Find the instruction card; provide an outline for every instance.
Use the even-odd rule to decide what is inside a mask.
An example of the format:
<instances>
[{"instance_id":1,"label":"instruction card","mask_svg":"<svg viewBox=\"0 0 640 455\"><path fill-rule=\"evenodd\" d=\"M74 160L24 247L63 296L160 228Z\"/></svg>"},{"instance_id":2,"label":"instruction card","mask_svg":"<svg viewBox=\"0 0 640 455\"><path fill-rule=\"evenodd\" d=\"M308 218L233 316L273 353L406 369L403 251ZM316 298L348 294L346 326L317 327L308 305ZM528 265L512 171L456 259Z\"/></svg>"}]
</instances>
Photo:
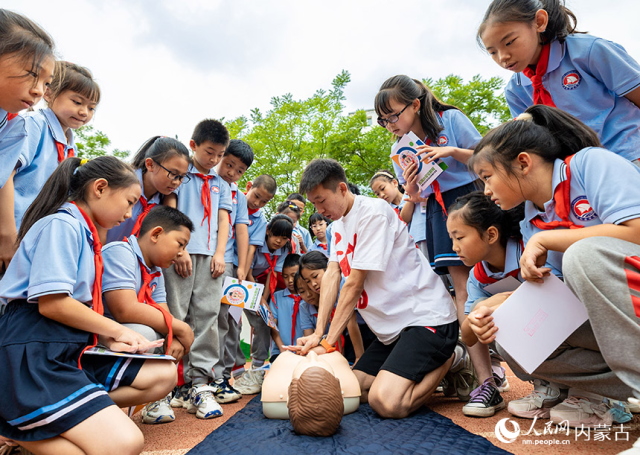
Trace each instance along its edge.
<instances>
[{"instance_id":1,"label":"instruction card","mask_svg":"<svg viewBox=\"0 0 640 455\"><path fill-rule=\"evenodd\" d=\"M270 312L268 308L261 304L260 304L257 311L257 314L259 314L267 325L267 326L276 330L277 331L279 331L278 327L272 313Z\"/></svg>"},{"instance_id":2,"label":"instruction card","mask_svg":"<svg viewBox=\"0 0 640 455\"><path fill-rule=\"evenodd\" d=\"M221 300L221 303L255 312L260 304L260 300L264 289L264 285L248 281L242 281L236 278L230 277L226 277L223 286L223 296Z\"/></svg>"},{"instance_id":3,"label":"instruction card","mask_svg":"<svg viewBox=\"0 0 640 455\"><path fill-rule=\"evenodd\" d=\"M421 191L425 190L438 178L440 174L446 170L448 166L442 161L438 159L429 163L426 163L420 160L420 156L417 153L416 147L426 145L413 132L409 132L402 137L392 150L391 155L391 159L403 170L413 163L418 164L418 185Z\"/></svg>"},{"instance_id":4,"label":"instruction card","mask_svg":"<svg viewBox=\"0 0 640 455\"><path fill-rule=\"evenodd\" d=\"M499 329L496 335L496 340L523 368L530 375L577 329L588 319L585 307L561 280L552 274L544 278L544 283L525 282L493 313L494 323Z\"/></svg>"}]
</instances>

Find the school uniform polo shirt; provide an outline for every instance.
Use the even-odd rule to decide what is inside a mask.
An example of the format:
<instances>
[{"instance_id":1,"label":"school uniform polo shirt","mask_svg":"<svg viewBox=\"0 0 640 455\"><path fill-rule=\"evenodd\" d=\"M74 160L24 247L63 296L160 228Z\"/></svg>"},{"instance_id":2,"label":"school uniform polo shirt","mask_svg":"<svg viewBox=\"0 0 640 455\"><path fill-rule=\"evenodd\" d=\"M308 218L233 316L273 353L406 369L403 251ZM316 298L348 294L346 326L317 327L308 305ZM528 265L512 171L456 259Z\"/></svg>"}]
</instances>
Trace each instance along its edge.
<instances>
[{"instance_id":1,"label":"school uniform polo shirt","mask_svg":"<svg viewBox=\"0 0 640 455\"><path fill-rule=\"evenodd\" d=\"M0 168L0 188L2 188L11 175L18 161L23 145L26 140L27 134L24 117L20 116L13 117L11 120L8 120L8 113L0 108L0 160L3 164Z\"/></svg>"},{"instance_id":2,"label":"school uniform polo shirt","mask_svg":"<svg viewBox=\"0 0 640 455\"><path fill-rule=\"evenodd\" d=\"M276 255L277 259L275 267L275 271L281 273L285 259L288 254L287 250L285 248L281 248L272 253L269 249L266 243L261 247L256 249L253 261L251 267L253 271L253 276L256 277L269 268L269 264L264 254L269 254L271 260Z\"/></svg>"},{"instance_id":3,"label":"school uniform polo shirt","mask_svg":"<svg viewBox=\"0 0 640 455\"><path fill-rule=\"evenodd\" d=\"M234 262L234 256L237 255L237 250L235 232L235 225L240 224L249 225L250 222L248 213L246 197L242 192L238 191L238 187L236 183L232 183L230 186L232 197L232 208L230 212L230 230L225 252L225 262L228 263Z\"/></svg>"},{"instance_id":4,"label":"school uniform polo shirt","mask_svg":"<svg viewBox=\"0 0 640 455\"><path fill-rule=\"evenodd\" d=\"M556 40L551 42L547 72L542 78L543 85L549 92L556 107L572 114L594 130L605 148L629 160L640 159L640 109L623 96L640 86L640 65L618 44L586 34L569 35L563 44ZM533 105L533 87L530 79L521 73L515 73L505 88L505 96L512 114L515 118L528 107Z\"/></svg>"},{"instance_id":5,"label":"school uniform polo shirt","mask_svg":"<svg viewBox=\"0 0 640 455\"><path fill-rule=\"evenodd\" d=\"M412 215L412 219L409 225L409 232L412 237L416 243L426 240L426 205L425 207L425 211L423 212L421 207L421 203L415 203L414 206L414 210Z\"/></svg>"},{"instance_id":6,"label":"school uniform polo shirt","mask_svg":"<svg viewBox=\"0 0 640 455\"><path fill-rule=\"evenodd\" d=\"M107 232L107 244L114 241L121 241L130 236L139 216L144 210L142 203L138 200L132 209L132 216L124 222L119 225L114 227ZM156 192L147 203L159 205L162 201L162 193ZM139 180L141 186L144 190L142 169L137 169L136 174ZM146 198L143 193L140 199Z\"/></svg>"},{"instance_id":7,"label":"school uniform polo shirt","mask_svg":"<svg viewBox=\"0 0 640 455\"><path fill-rule=\"evenodd\" d=\"M175 190L178 199L177 208L189 217L194 225L194 231L187 246L187 253L214 256L217 246L218 222L218 210L221 209L230 212L232 210L231 193L229 186L212 168L208 175L215 177L209 181L209 192L211 200L211 209L210 230L204 211L204 206L202 202L202 194L204 180L196 175L200 172L191 164L188 173L191 181L183 183Z\"/></svg>"},{"instance_id":8,"label":"school uniform polo shirt","mask_svg":"<svg viewBox=\"0 0 640 455\"><path fill-rule=\"evenodd\" d=\"M68 157L70 148L76 151L73 133L70 128L65 135L56 114L49 108L28 113L25 119L25 126L27 133L27 140L23 141L14 178L14 212L17 229L20 227L25 212L40 192L46 181L58 166L58 153L56 143L64 144L64 157Z\"/></svg>"},{"instance_id":9,"label":"school uniform polo shirt","mask_svg":"<svg viewBox=\"0 0 640 455\"><path fill-rule=\"evenodd\" d=\"M25 299L36 304L39 297L54 294L66 294L79 301L91 306L93 285L95 280L95 266L93 248L93 237L87 224L77 207L66 202L57 213L45 217L36 222L28 232L19 246L0 284L0 297L5 304L15 299Z\"/></svg>"},{"instance_id":10,"label":"school uniform polo shirt","mask_svg":"<svg viewBox=\"0 0 640 455\"><path fill-rule=\"evenodd\" d=\"M475 266L479 267L483 267L485 273L488 277L499 281L507 277L509 273L514 270L520 269L520 258L522 254L522 247L520 241L510 238L507 242L505 256L505 267L504 271L498 272L492 272L489 268L487 263L484 260ZM469 277L467 283L468 298L465 304L465 314L469 314L472 306L478 299L490 297L494 295L484 290L489 284L479 282L474 273L473 267L469 273ZM519 271L517 278L520 282L524 281Z\"/></svg>"},{"instance_id":11,"label":"school uniform polo shirt","mask_svg":"<svg viewBox=\"0 0 640 455\"><path fill-rule=\"evenodd\" d=\"M328 243L323 246L325 247L322 246L320 242L316 239L312 245L308 250L308 252L315 251L319 251L325 255L327 257L329 257L328 248Z\"/></svg>"},{"instance_id":12,"label":"school uniform polo shirt","mask_svg":"<svg viewBox=\"0 0 640 455\"><path fill-rule=\"evenodd\" d=\"M301 328L303 331L309 329L315 330L316 329L318 314L317 308L313 305L308 303L303 300L301 303L299 319L300 319Z\"/></svg>"},{"instance_id":13,"label":"school uniform polo shirt","mask_svg":"<svg viewBox=\"0 0 640 455\"><path fill-rule=\"evenodd\" d=\"M570 163L571 180L570 185L570 207L569 220L578 225L590 226L608 223L617 224L640 217L640 169L625 159L605 149L589 147L574 155ZM561 221L555 210L556 203L553 198L544 204L544 209L541 213L530 200L525 203L525 218L520 224L525 245L533 235L542 230L530 223L538 214L543 222ZM552 187L554 192L559 183L567 178L565 162L561 160L556 160L553 167ZM561 276L563 252L549 251L546 265L552 267L554 274Z\"/></svg>"},{"instance_id":14,"label":"school uniform polo shirt","mask_svg":"<svg viewBox=\"0 0 640 455\"><path fill-rule=\"evenodd\" d=\"M363 291L356 306L363 318L382 343L391 344L404 328L412 326L435 326L449 324L457 319L456 311L450 296L439 278L433 271L428 261L416 247L405 224L385 200L356 196L353 205L348 214L333 222L332 247L329 261L338 263L347 283L352 269L368 270Z\"/></svg>"},{"instance_id":15,"label":"school uniform polo shirt","mask_svg":"<svg viewBox=\"0 0 640 455\"><path fill-rule=\"evenodd\" d=\"M249 220L248 225L249 245L253 245L256 246L256 255L259 249L265 244L265 240L267 228L267 222L261 208L259 210L252 214L248 214L248 218ZM233 259L234 265L238 266L237 245L234 244L234 257Z\"/></svg>"},{"instance_id":16,"label":"school uniform polo shirt","mask_svg":"<svg viewBox=\"0 0 640 455\"><path fill-rule=\"evenodd\" d=\"M457 109L450 109L443 112L442 116L436 115L439 123L444 129L438 134L437 143L433 146L448 146L466 149L473 149L482 137L473 124L462 112ZM469 171L467 166L451 157L446 157L441 160L449 167L437 179L442 193L452 189L460 187L472 182L476 179ZM404 185L406 182L403 176L402 168L393 161L393 167L399 183ZM433 193L431 186L421 192L421 197L426 198Z\"/></svg>"},{"instance_id":17,"label":"school uniform polo shirt","mask_svg":"<svg viewBox=\"0 0 640 455\"><path fill-rule=\"evenodd\" d=\"M279 334L285 346L293 345L297 339L303 336L303 330L301 326L301 313L303 302L301 299L299 310L296 319L295 334L296 340L291 340L291 336L293 319L294 301L291 292L287 289L274 292L275 305L273 301L269 304L272 313L277 322ZM280 352L276 344L272 342L271 353L272 356Z\"/></svg>"},{"instance_id":18,"label":"school uniform polo shirt","mask_svg":"<svg viewBox=\"0 0 640 455\"><path fill-rule=\"evenodd\" d=\"M162 271L159 267L148 267L145 261L136 237L132 235L125 241L121 241L113 242L105 246L102 251L104 267L102 287L102 293L110 291L127 289L135 291L137 295L143 284L142 274L140 268L140 261L150 275ZM150 287L152 290L152 299L157 303L166 303L166 292L164 279L161 273L157 276L153 277L150 283ZM105 305L105 314L107 309Z\"/></svg>"}]
</instances>

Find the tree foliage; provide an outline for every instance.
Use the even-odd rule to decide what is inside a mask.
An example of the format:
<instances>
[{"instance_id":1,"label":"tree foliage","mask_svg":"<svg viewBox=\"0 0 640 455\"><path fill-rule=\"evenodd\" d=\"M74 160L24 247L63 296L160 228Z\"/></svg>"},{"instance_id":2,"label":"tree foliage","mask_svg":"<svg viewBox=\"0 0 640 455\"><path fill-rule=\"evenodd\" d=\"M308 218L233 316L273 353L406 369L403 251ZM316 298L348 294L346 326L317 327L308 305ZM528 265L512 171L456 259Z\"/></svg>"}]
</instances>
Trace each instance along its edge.
<instances>
[{"instance_id":1,"label":"tree foliage","mask_svg":"<svg viewBox=\"0 0 640 455\"><path fill-rule=\"evenodd\" d=\"M232 138L242 139L252 146L256 158L240 184L241 188L250 180L261 174L269 174L276 178L279 188L276 196L266 209L267 215L273 214L278 203L284 200L289 193L296 192L301 175L307 163L315 158L334 158L343 165L350 181L358 185L363 192L370 193L367 182L378 169L391 167L389 156L392 138L385 128L367 125L366 114L363 109L347 116L344 111L345 89L350 80L348 71L343 71L334 78L329 89L318 89L309 99L297 100L290 94L273 97L269 111L252 110L248 117L241 117L225 122ZM425 79L426 83L442 101L459 107L471 120L482 134L495 125L510 118L503 95L498 93L504 83L497 76L486 81L477 75L466 84L459 76L451 75L439 80ZM302 224L313 210L310 206Z\"/></svg>"},{"instance_id":2,"label":"tree foliage","mask_svg":"<svg viewBox=\"0 0 640 455\"><path fill-rule=\"evenodd\" d=\"M99 130L95 130L92 125L86 125L74 131L77 149L77 156L80 158L92 159L101 156L112 155L121 159L125 159L129 156L129 151L116 149L110 152L107 149L111 142L105 133Z\"/></svg>"}]
</instances>

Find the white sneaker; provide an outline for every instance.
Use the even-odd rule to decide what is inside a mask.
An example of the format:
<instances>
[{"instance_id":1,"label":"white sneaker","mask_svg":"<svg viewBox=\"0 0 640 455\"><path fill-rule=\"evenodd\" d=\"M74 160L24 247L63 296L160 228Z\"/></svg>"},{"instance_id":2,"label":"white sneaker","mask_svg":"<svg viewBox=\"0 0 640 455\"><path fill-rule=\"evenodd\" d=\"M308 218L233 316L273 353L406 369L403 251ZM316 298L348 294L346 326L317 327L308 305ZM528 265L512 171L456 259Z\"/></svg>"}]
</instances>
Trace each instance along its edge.
<instances>
[{"instance_id":1,"label":"white sneaker","mask_svg":"<svg viewBox=\"0 0 640 455\"><path fill-rule=\"evenodd\" d=\"M171 407L176 408L186 408L188 404L190 395L191 385L190 383L180 386L175 388L174 391L173 396L170 401Z\"/></svg>"},{"instance_id":2,"label":"white sneaker","mask_svg":"<svg viewBox=\"0 0 640 455\"><path fill-rule=\"evenodd\" d=\"M228 379L224 378L219 380L214 381L211 385L214 389L214 395L218 403L230 403L238 400L242 398L242 394L241 394L230 385Z\"/></svg>"},{"instance_id":3,"label":"white sneaker","mask_svg":"<svg viewBox=\"0 0 640 455\"><path fill-rule=\"evenodd\" d=\"M632 447L624 451L619 453L618 455L640 455L640 437L633 445Z\"/></svg>"},{"instance_id":4,"label":"white sneaker","mask_svg":"<svg viewBox=\"0 0 640 455\"><path fill-rule=\"evenodd\" d=\"M463 343L458 342L455 348L455 357L449 371L445 376L444 380L448 383L448 387L444 389L445 397L452 386L460 401L467 402L470 400L472 392L479 386L473 365L469 354L466 347Z\"/></svg>"},{"instance_id":5,"label":"white sneaker","mask_svg":"<svg viewBox=\"0 0 640 455\"><path fill-rule=\"evenodd\" d=\"M223 415L223 410L216 400L214 394L214 388L206 384L199 384L201 385L196 385L191 388L189 401L187 405L187 411L192 414L196 414L196 417L202 419L208 419L218 417Z\"/></svg>"},{"instance_id":6,"label":"white sneaker","mask_svg":"<svg viewBox=\"0 0 640 455\"><path fill-rule=\"evenodd\" d=\"M241 377L234 381L233 388L238 392L243 395L248 395L257 394L261 392L262 386L264 379L265 370L251 369L245 372Z\"/></svg>"},{"instance_id":7,"label":"white sneaker","mask_svg":"<svg viewBox=\"0 0 640 455\"><path fill-rule=\"evenodd\" d=\"M141 412L142 418L142 422L146 424L152 424L169 423L175 421L175 415L170 404L171 394L168 395L168 396L158 401L146 404Z\"/></svg>"},{"instance_id":8,"label":"white sneaker","mask_svg":"<svg viewBox=\"0 0 640 455\"><path fill-rule=\"evenodd\" d=\"M561 392L558 386L543 380L538 379L534 379L534 391L530 394L520 399L510 401L507 409L513 415L519 417L532 419L535 417L545 419L549 418L551 408L562 402Z\"/></svg>"}]
</instances>

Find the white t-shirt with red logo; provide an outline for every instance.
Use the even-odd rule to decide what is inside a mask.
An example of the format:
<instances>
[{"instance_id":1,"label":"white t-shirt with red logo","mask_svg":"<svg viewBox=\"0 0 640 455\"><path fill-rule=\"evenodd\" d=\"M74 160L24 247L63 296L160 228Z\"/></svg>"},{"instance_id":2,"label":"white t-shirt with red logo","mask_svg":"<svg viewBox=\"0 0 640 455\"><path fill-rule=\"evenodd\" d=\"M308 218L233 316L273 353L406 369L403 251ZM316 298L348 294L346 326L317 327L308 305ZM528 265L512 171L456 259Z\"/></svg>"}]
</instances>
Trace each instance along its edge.
<instances>
[{"instance_id":1,"label":"white t-shirt with red logo","mask_svg":"<svg viewBox=\"0 0 640 455\"><path fill-rule=\"evenodd\" d=\"M404 328L412 326L435 326L447 324L458 319L452 299L441 280L432 270L427 259L420 253L408 232L407 226L399 218L390 205L383 200L356 195L353 206L347 215L332 223L333 229L330 261L338 262L347 281L352 269L368 271L363 292L357 304L360 313L368 325L382 343L387 344L393 342Z\"/></svg>"}]
</instances>

